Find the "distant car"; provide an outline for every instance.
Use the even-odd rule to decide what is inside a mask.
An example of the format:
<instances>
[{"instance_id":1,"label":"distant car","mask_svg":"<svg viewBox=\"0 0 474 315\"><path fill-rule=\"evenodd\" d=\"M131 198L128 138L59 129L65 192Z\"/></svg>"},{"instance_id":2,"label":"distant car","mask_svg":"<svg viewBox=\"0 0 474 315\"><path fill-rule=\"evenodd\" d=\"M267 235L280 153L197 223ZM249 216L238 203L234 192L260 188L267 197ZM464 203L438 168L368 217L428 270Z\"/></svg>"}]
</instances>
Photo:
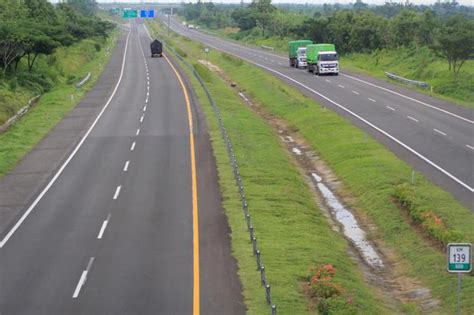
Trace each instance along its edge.
<instances>
[{"instance_id":1,"label":"distant car","mask_svg":"<svg viewBox=\"0 0 474 315\"><path fill-rule=\"evenodd\" d=\"M193 24L189 24L188 27L190 29L195 29L196 28Z\"/></svg>"}]
</instances>

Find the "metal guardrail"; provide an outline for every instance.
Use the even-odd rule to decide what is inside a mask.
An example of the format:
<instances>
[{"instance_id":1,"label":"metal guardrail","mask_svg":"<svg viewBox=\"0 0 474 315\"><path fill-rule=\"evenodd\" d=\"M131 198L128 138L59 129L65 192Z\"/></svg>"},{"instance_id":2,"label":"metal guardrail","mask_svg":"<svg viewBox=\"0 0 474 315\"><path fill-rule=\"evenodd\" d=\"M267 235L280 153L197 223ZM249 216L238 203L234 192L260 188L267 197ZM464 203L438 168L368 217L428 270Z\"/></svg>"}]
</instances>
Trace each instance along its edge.
<instances>
[{"instance_id":1,"label":"metal guardrail","mask_svg":"<svg viewBox=\"0 0 474 315\"><path fill-rule=\"evenodd\" d=\"M265 290L265 296L267 304L271 307L271 315L277 315L277 306L273 302L271 292L271 287L266 277L265 270L260 251L257 244L257 239L255 235L255 229L251 219L251 217L243 183L240 173L239 168L232 144L224 125L220 110L212 97L204 81L194 67L190 64L172 47L164 43L165 47L172 51L176 57L192 70L193 74L199 82L207 97L215 114L222 137L225 143L233 171L235 182L240 194L241 206L246 220L250 243L252 244L253 253L256 258L256 263L257 269L260 273L260 281Z\"/></svg>"},{"instance_id":2,"label":"metal guardrail","mask_svg":"<svg viewBox=\"0 0 474 315\"><path fill-rule=\"evenodd\" d=\"M261 47L262 49L274 51L276 49L274 47L263 45L261 45Z\"/></svg>"},{"instance_id":3,"label":"metal guardrail","mask_svg":"<svg viewBox=\"0 0 474 315\"><path fill-rule=\"evenodd\" d=\"M7 120L4 124L0 125L0 133L4 132L19 119L28 112L30 108L36 104L41 95L37 95L29 100L27 105L21 108L14 116Z\"/></svg>"},{"instance_id":4,"label":"metal guardrail","mask_svg":"<svg viewBox=\"0 0 474 315\"><path fill-rule=\"evenodd\" d=\"M417 81L409 79L404 78L396 75L397 74L390 73L385 71L386 76L390 78L401 82L406 84L418 86L427 89L429 86L429 84L425 82Z\"/></svg>"},{"instance_id":5,"label":"metal guardrail","mask_svg":"<svg viewBox=\"0 0 474 315\"><path fill-rule=\"evenodd\" d=\"M76 84L76 88L78 88L78 89L82 87L90 78L91 76L91 72L89 72L80 82Z\"/></svg>"}]
</instances>

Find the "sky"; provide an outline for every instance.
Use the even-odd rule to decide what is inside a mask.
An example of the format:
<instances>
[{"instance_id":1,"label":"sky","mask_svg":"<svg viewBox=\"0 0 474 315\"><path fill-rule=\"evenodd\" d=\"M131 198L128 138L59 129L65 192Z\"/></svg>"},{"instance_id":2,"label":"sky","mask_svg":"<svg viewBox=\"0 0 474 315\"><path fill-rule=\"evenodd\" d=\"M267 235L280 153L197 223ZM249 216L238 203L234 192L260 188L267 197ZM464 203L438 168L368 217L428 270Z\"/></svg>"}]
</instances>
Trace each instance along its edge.
<instances>
[{"instance_id":1,"label":"sky","mask_svg":"<svg viewBox=\"0 0 474 315\"><path fill-rule=\"evenodd\" d=\"M297 3L302 4L306 3L311 4L320 4L329 3L333 4L338 3L343 4L354 3L355 0L295 0L272 0L272 3ZM182 1L158 0L149 0L145 1L137 0L95 0L100 3L105 2L109 3L112 2L133 3L148 2L163 3L180 2ZM411 3L416 4L434 4L437 0L410 0ZM458 4L473 6L474 4L474 0L457 0ZM386 0L363 0L364 3L373 4L384 4ZM211 2L218 3L240 3L240 0L215 0ZM197 0L182 0L185 2L197 2ZM403 0L399 1L395 0L391 0L394 2L406 2ZM210 2L210 0L201 0L204 2ZM243 0L247 3L251 0Z\"/></svg>"}]
</instances>

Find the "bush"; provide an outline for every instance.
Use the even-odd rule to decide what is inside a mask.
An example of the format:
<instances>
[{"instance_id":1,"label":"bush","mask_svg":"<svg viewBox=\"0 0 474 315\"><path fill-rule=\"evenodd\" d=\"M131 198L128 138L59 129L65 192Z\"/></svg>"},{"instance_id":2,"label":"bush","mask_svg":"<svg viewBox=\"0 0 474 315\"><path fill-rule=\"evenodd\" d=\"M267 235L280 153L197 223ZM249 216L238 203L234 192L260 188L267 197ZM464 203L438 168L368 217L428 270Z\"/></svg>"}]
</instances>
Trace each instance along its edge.
<instances>
[{"instance_id":1,"label":"bush","mask_svg":"<svg viewBox=\"0 0 474 315\"><path fill-rule=\"evenodd\" d=\"M101 48L101 45L99 43L95 43L94 46L97 52L100 52Z\"/></svg>"},{"instance_id":2,"label":"bush","mask_svg":"<svg viewBox=\"0 0 474 315\"><path fill-rule=\"evenodd\" d=\"M445 245L451 242L457 242L463 239L462 233L449 228L446 225L438 215L431 209L427 209L422 207L424 203L411 185L405 183L397 186L394 191L393 195L403 208L407 210L410 216L426 233L429 236Z\"/></svg>"},{"instance_id":3,"label":"bush","mask_svg":"<svg viewBox=\"0 0 474 315\"><path fill-rule=\"evenodd\" d=\"M328 264L318 268L314 268L310 269L310 286L312 295L317 301L317 308L320 314L357 314L357 309L352 304L352 297L345 297L343 288L334 282L334 278L336 273L336 270L333 265Z\"/></svg>"},{"instance_id":4,"label":"bush","mask_svg":"<svg viewBox=\"0 0 474 315\"><path fill-rule=\"evenodd\" d=\"M231 63L235 66L241 66L243 63L242 59L235 57L226 53L221 53L221 54L223 58L224 59Z\"/></svg>"},{"instance_id":5,"label":"bush","mask_svg":"<svg viewBox=\"0 0 474 315\"><path fill-rule=\"evenodd\" d=\"M209 69L203 65L199 63L194 63L193 66L196 71L202 79L206 82L212 82L212 77Z\"/></svg>"}]
</instances>

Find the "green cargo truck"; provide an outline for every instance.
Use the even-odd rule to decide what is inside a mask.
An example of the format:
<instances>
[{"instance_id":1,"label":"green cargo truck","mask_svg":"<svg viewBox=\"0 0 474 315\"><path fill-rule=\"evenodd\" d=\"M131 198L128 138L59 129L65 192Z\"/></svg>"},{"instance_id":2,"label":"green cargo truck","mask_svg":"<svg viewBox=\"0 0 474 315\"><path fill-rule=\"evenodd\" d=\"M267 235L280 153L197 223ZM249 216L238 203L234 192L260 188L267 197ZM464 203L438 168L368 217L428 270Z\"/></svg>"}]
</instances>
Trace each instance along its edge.
<instances>
[{"instance_id":1,"label":"green cargo truck","mask_svg":"<svg viewBox=\"0 0 474 315\"><path fill-rule=\"evenodd\" d=\"M335 48L334 44L322 44L314 44L306 46L307 67L308 71L318 75L332 73L338 75L339 71L338 55Z\"/></svg>"},{"instance_id":2,"label":"green cargo truck","mask_svg":"<svg viewBox=\"0 0 474 315\"><path fill-rule=\"evenodd\" d=\"M289 64L292 68L293 67L297 66L298 60L298 48L302 47L306 47L308 45L312 44L312 40L297 40L295 41L290 41L288 44L289 50L288 48L289 54Z\"/></svg>"}]
</instances>

